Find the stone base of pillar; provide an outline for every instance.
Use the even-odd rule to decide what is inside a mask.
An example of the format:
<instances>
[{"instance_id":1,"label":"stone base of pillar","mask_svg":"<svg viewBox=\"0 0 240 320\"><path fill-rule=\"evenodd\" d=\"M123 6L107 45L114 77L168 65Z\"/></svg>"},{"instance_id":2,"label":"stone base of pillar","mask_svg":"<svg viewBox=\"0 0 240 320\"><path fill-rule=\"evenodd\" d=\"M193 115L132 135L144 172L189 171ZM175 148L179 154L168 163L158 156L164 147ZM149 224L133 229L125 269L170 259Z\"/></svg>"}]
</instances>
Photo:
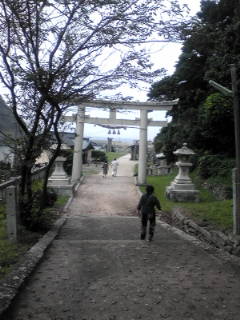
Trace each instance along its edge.
<instances>
[{"instance_id":1,"label":"stone base of pillar","mask_svg":"<svg viewBox=\"0 0 240 320\"><path fill-rule=\"evenodd\" d=\"M49 187L55 191L57 195L64 196L72 196L73 194L73 189L74 185L70 184L66 185L61 185L63 186L59 185L58 186L54 185L48 185L48 187Z\"/></svg>"},{"instance_id":2,"label":"stone base of pillar","mask_svg":"<svg viewBox=\"0 0 240 320\"><path fill-rule=\"evenodd\" d=\"M70 185L70 179L69 177L65 178L67 177L60 178L62 177L55 178L57 177L50 177L48 180L48 186L51 187L57 186L55 187L62 186L66 186Z\"/></svg>"},{"instance_id":3,"label":"stone base of pillar","mask_svg":"<svg viewBox=\"0 0 240 320\"><path fill-rule=\"evenodd\" d=\"M49 178L48 183L48 187L52 189L59 195L63 195L72 196L73 194L73 186L75 185L70 183L70 178L62 178L62 179L58 177L59 178Z\"/></svg>"},{"instance_id":4,"label":"stone base of pillar","mask_svg":"<svg viewBox=\"0 0 240 320\"><path fill-rule=\"evenodd\" d=\"M147 168L147 175L150 176L159 176L168 175L170 170L170 167L168 166L152 166Z\"/></svg>"}]
</instances>

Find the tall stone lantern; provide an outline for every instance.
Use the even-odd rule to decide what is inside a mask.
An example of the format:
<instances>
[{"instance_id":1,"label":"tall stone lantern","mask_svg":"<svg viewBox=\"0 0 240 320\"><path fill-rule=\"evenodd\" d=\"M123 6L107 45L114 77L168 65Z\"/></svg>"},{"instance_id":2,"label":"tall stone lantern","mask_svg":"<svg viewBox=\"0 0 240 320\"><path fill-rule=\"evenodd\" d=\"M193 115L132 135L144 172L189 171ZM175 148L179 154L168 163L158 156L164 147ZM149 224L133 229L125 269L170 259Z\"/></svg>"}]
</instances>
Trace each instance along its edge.
<instances>
[{"instance_id":1,"label":"tall stone lantern","mask_svg":"<svg viewBox=\"0 0 240 320\"><path fill-rule=\"evenodd\" d=\"M199 191L195 189L195 187L189 175L189 171L192 164L189 158L195 154L192 150L188 148L185 142L182 147L173 153L178 157L178 161L176 164L179 170L178 174L173 181L170 186L166 188L166 194L167 198L173 201L180 202L195 202L199 201Z\"/></svg>"},{"instance_id":2,"label":"tall stone lantern","mask_svg":"<svg viewBox=\"0 0 240 320\"><path fill-rule=\"evenodd\" d=\"M71 197L72 193L73 186L70 182L70 178L67 175L64 169L63 164L66 159L66 158L60 156L56 158L55 163L55 168L51 176L48 180L48 187L50 187L55 190L56 193L62 195L70 195Z\"/></svg>"},{"instance_id":3,"label":"tall stone lantern","mask_svg":"<svg viewBox=\"0 0 240 320\"><path fill-rule=\"evenodd\" d=\"M158 154L156 156L158 163L157 169L158 173L159 176L166 175L169 173L170 169L171 168L167 165L166 156L162 153Z\"/></svg>"}]
</instances>

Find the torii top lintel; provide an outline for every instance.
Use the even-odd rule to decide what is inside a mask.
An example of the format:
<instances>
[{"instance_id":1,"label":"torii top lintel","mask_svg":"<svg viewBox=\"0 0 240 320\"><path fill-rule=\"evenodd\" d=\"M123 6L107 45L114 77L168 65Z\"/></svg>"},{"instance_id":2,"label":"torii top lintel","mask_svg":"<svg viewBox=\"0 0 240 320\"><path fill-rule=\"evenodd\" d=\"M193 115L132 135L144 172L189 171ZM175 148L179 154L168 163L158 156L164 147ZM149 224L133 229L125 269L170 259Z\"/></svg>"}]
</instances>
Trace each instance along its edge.
<instances>
[{"instance_id":1,"label":"torii top lintel","mask_svg":"<svg viewBox=\"0 0 240 320\"><path fill-rule=\"evenodd\" d=\"M170 101L152 102L153 101L144 102L126 101L104 100L89 100L84 102L80 101L77 100L79 99L74 99L73 104L85 107L105 108L116 109L132 109L139 110L143 109L152 110L171 110L173 105L174 105L178 104L179 100L179 99L174 100Z\"/></svg>"}]
</instances>

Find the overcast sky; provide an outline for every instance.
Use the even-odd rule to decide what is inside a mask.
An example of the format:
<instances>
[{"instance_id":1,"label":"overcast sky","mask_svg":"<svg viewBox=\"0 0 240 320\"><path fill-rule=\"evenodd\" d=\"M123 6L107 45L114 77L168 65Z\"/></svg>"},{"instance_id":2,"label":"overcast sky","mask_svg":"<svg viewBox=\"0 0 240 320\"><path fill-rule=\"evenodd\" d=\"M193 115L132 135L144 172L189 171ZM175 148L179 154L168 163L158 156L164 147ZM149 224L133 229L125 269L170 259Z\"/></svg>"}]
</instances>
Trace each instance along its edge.
<instances>
[{"instance_id":1,"label":"overcast sky","mask_svg":"<svg viewBox=\"0 0 240 320\"><path fill-rule=\"evenodd\" d=\"M153 44L148 46L149 53L154 64L154 69L162 68L166 69L168 74L171 75L174 71L176 63L181 52L181 44L177 43L159 43L157 44ZM118 140L120 138L127 138L135 140L139 140L139 129L127 128L127 130L121 129L120 131L120 135L114 134L108 134L109 130L98 126L87 124L84 129L84 137L111 137L115 140ZM145 85L138 89L131 89L126 86L120 88L122 89L118 91L124 96L132 96L135 101L147 101L147 94L149 90L149 85ZM193 15L200 10L200 0L178 0L183 4L187 4L191 10L191 15ZM169 121L172 119L165 119L165 112L161 111L149 113L149 117L155 120L165 120ZM160 127L148 127L148 140L153 140L159 131ZM139 116L139 112L130 112L116 116L119 118L123 118L134 119ZM95 109L89 114L94 114L96 117L96 111L99 117L105 117L109 114L106 112L101 112Z\"/></svg>"}]
</instances>

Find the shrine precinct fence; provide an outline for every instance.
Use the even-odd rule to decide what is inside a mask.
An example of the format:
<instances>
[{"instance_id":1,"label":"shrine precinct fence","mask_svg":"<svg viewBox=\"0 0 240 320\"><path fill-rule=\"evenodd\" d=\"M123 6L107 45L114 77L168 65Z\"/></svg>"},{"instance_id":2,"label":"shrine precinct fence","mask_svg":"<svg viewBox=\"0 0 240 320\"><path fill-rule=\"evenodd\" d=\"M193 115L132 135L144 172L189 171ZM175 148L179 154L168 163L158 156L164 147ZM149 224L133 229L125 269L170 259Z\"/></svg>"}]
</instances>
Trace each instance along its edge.
<instances>
[{"instance_id":1,"label":"shrine precinct fence","mask_svg":"<svg viewBox=\"0 0 240 320\"><path fill-rule=\"evenodd\" d=\"M18 235L18 222L19 218L18 201L19 185L20 187L21 177L19 176L17 177L13 177L9 179L9 180L5 182L0 184L0 204L3 204L5 208L6 216L7 235L9 240L17 241ZM32 177L33 181L38 180L43 178L46 168L45 166L37 169L32 172Z\"/></svg>"}]
</instances>

